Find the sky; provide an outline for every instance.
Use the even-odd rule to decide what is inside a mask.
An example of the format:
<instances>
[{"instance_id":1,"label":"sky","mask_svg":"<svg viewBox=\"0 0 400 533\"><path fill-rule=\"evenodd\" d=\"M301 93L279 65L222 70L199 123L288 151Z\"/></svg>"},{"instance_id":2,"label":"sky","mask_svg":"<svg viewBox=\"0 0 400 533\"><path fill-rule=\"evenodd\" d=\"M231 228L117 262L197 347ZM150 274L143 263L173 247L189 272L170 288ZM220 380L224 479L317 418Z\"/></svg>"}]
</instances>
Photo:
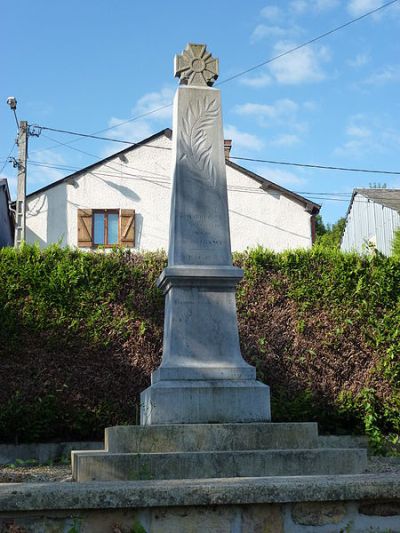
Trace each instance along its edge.
<instances>
[{"instance_id":1,"label":"sky","mask_svg":"<svg viewBox=\"0 0 400 533\"><path fill-rule=\"evenodd\" d=\"M171 125L171 106L137 119L143 114L171 103L178 83L173 71L173 59L189 42L206 43L213 56L219 58L220 82L308 41L382 5L382 0L292 0L275 2L231 0L191 2L181 0L142 2L131 0L71 0L67 2L15 0L2 7L0 75L0 177L8 179L13 199L16 191L16 170L6 157L17 157L17 147L12 149L17 129L15 118L6 103L7 97L15 96L18 102L17 117L33 125L92 134L136 142ZM233 139L231 156L265 160L400 172L400 91L400 6L398 2L343 29L285 56L221 84L225 138ZM332 224L346 213L353 188L384 184L391 188L400 188L400 176L318 169L237 160L240 164L267 178L320 204L323 221ZM124 144L83 138L42 129L40 137L30 136L27 189L31 192L124 148Z\"/></svg>"}]
</instances>

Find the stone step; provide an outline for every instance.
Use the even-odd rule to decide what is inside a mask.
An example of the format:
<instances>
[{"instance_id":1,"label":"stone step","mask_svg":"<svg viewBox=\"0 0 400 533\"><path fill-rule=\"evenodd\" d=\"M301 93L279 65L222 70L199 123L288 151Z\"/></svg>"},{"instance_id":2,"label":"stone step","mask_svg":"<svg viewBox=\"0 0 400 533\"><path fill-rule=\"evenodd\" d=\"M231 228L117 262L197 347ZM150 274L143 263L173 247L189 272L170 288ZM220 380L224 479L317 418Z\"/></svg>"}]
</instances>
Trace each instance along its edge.
<instances>
[{"instance_id":1,"label":"stone step","mask_svg":"<svg viewBox=\"0 0 400 533\"><path fill-rule=\"evenodd\" d=\"M188 424L137 426L117 426L105 429L105 450L110 452L127 453L183 452L245 450L259 450L299 448L314 448L319 447L317 423L243 423L241 424Z\"/></svg>"},{"instance_id":2,"label":"stone step","mask_svg":"<svg viewBox=\"0 0 400 533\"><path fill-rule=\"evenodd\" d=\"M366 468L367 460L366 449L312 449L253 451L188 452L168 453L112 453L101 451L73 452L73 477L77 482L94 481L140 480L153 479L187 479L249 477L352 474L360 473Z\"/></svg>"}]
</instances>

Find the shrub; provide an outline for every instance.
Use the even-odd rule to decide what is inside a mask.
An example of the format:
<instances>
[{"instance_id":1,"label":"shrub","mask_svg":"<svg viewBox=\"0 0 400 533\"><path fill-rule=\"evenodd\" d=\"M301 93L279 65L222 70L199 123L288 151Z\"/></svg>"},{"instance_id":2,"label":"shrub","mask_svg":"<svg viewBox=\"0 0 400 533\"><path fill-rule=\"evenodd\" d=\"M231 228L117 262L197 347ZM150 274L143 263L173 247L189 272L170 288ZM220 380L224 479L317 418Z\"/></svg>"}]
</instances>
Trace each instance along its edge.
<instances>
[{"instance_id":1,"label":"shrub","mask_svg":"<svg viewBox=\"0 0 400 533\"><path fill-rule=\"evenodd\" d=\"M36 246L24 246L20 250L0 249L0 440L7 442L101 438L105 426L136 422L139 406L139 393L149 385L150 374L160 362L163 324L163 296L155 286L155 280L167 262L163 253L136 254L117 250L109 254L93 254L51 246L42 252ZM376 448L383 449L388 442L395 445L400 433L400 259L377 256L363 257L317 246L311 250L294 251L277 254L261 248L235 255L235 263L245 269L245 277L237 292L239 330L243 356L257 368L259 378L270 385L274 421L315 420L325 432L367 432Z\"/></svg>"}]
</instances>

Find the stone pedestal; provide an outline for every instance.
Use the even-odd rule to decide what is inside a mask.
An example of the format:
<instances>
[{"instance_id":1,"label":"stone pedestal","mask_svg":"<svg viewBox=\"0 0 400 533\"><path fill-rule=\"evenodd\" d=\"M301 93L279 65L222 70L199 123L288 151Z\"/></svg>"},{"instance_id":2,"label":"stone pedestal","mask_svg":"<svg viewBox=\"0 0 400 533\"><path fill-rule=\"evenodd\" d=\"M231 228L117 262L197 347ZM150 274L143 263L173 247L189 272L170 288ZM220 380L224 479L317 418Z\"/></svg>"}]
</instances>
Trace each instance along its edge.
<instances>
[{"instance_id":1,"label":"stone pedestal","mask_svg":"<svg viewBox=\"0 0 400 533\"><path fill-rule=\"evenodd\" d=\"M210 56L201 45L188 45L182 66L189 65L186 71L193 70L194 81L192 85L178 87L174 105L173 183L171 204L168 266L157 281L165 296L165 313L163 355L161 366L152 374L152 384L141 396L141 424L240 422L270 421L269 387L256 381L255 369L244 361L240 352L236 312L235 289L244 272L232 265L220 92L208 86L199 73L201 68L207 73L207 60Z\"/></svg>"},{"instance_id":2,"label":"stone pedestal","mask_svg":"<svg viewBox=\"0 0 400 533\"><path fill-rule=\"evenodd\" d=\"M141 424L240 422L270 421L269 390L267 386L256 381L255 369L243 360L240 350L236 314L235 287L242 276L242 270L231 266L187 266L167 267L160 277L158 283L166 295L166 304L163 358L161 365L152 375L152 385L141 394Z\"/></svg>"}]
</instances>

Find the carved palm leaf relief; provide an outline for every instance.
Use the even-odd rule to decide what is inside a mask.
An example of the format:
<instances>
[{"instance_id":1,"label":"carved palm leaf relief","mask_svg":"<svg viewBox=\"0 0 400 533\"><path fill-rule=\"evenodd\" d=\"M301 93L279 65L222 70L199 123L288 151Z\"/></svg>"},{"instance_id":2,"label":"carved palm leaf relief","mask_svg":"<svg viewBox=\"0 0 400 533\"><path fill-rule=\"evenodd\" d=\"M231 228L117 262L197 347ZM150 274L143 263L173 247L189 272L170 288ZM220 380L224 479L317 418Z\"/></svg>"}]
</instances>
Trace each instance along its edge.
<instances>
[{"instance_id":1,"label":"carved palm leaf relief","mask_svg":"<svg viewBox=\"0 0 400 533\"><path fill-rule=\"evenodd\" d=\"M209 100L205 99L189 104L187 114L183 119L182 124L182 147L184 152L180 159L185 160L193 177L199 180L205 181L210 185L215 187L216 177L216 170L211 157L212 145L208 136L207 131L213 124L219 113L219 107L215 99Z\"/></svg>"}]
</instances>

